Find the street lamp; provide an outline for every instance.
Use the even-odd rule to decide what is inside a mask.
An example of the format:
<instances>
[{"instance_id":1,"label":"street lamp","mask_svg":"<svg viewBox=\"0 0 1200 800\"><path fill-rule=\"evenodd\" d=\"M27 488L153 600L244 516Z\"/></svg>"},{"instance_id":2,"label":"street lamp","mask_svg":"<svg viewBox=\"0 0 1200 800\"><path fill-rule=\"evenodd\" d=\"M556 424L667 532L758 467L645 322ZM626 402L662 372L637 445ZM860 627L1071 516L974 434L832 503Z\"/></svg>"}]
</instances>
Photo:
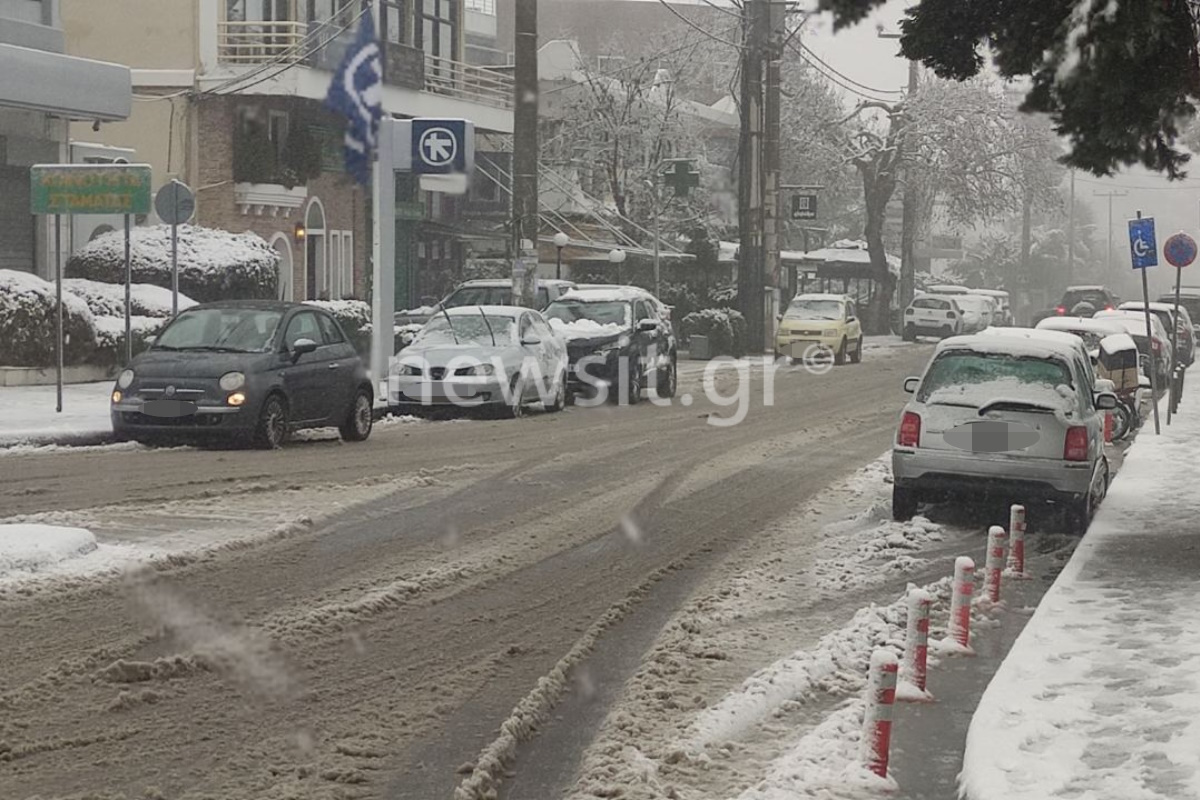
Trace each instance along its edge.
<instances>
[{"instance_id":1,"label":"street lamp","mask_svg":"<svg viewBox=\"0 0 1200 800\"><path fill-rule=\"evenodd\" d=\"M557 249L557 255L556 278L561 280L562 276L562 250L569 244L570 240L568 235L560 231L553 236L553 241Z\"/></svg>"},{"instance_id":2,"label":"street lamp","mask_svg":"<svg viewBox=\"0 0 1200 800\"><path fill-rule=\"evenodd\" d=\"M623 249L615 248L610 251L608 255L609 261L615 266L617 278L616 283L620 285L621 281L620 265L626 260L626 253Z\"/></svg>"}]
</instances>

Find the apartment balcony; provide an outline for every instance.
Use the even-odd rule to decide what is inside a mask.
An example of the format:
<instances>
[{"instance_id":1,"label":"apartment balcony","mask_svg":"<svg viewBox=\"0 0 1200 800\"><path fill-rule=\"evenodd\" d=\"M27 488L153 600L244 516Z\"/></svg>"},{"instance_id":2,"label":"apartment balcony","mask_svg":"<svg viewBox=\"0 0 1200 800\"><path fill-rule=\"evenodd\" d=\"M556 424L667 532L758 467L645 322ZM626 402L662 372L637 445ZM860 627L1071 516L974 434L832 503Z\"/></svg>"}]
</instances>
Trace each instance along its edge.
<instances>
[{"instance_id":1,"label":"apartment balcony","mask_svg":"<svg viewBox=\"0 0 1200 800\"><path fill-rule=\"evenodd\" d=\"M236 78L238 74L271 65L258 75L254 93L289 93L307 95L305 88L287 85L298 80L286 75L290 66L325 72L324 77L309 76L305 82L314 86L321 82L328 86L328 72L336 68L353 36L348 26L312 25L295 21L276 22L216 20L215 69L208 70L212 82ZM433 102L406 107L401 102L389 103L385 90L385 105L393 114L429 116L460 116L480 121L480 114L471 113L471 107L482 106L506 113L509 123L497 126L484 121L483 127L510 132L513 100L513 79L510 72L485 68L434 56L404 45L387 44L384 58L385 86L446 98L457 103ZM486 119L499 120L495 114L482 114ZM280 85L273 90L273 81Z\"/></svg>"}]
</instances>

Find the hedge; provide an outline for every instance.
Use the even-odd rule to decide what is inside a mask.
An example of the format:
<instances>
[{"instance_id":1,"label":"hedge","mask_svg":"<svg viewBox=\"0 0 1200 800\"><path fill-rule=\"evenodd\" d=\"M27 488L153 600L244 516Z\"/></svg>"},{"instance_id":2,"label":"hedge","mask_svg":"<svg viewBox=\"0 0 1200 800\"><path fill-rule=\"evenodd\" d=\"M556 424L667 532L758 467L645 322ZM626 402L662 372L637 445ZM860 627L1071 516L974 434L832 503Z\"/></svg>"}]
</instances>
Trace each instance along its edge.
<instances>
[{"instance_id":1,"label":"hedge","mask_svg":"<svg viewBox=\"0 0 1200 800\"><path fill-rule=\"evenodd\" d=\"M744 317L740 312L727 308L714 308L694 312L684 317L681 326L682 337L685 342L698 335L707 337L711 354L738 357L745 355L747 329Z\"/></svg>"},{"instance_id":2,"label":"hedge","mask_svg":"<svg viewBox=\"0 0 1200 800\"><path fill-rule=\"evenodd\" d=\"M180 292L200 302L235 299L273 299L277 297L279 254L255 233L234 234L225 231L185 225L179 227L178 257ZM170 226L135 227L131 234L131 258L133 282L150 284L167 289L171 288ZM124 283L124 232L115 231L99 236L72 255L66 265L67 277L84 278L108 284Z\"/></svg>"},{"instance_id":3,"label":"hedge","mask_svg":"<svg viewBox=\"0 0 1200 800\"><path fill-rule=\"evenodd\" d=\"M48 367L56 362L57 318L56 286L29 272L0 269L0 366ZM70 364L90 362L98 347L94 318L86 303L71 293L63 292L64 330L67 342L63 360Z\"/></svg>"}]
</instances>

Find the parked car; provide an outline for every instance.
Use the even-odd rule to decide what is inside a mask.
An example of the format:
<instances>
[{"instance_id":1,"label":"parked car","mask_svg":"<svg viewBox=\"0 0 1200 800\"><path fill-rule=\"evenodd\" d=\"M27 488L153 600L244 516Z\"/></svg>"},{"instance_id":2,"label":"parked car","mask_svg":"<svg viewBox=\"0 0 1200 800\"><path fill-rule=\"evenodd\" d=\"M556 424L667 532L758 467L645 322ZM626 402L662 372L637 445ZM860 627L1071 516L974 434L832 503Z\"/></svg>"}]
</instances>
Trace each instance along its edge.
<instances>
[{"instance_id":1,"label":"parked car","mask_svg":"<svg viewBox=\"0 0 1200 800\"><path fill-rule=\"evenodd\" d=\"M425 324L442 310L465 306L495 306L514 305L511 280L502 279L469 280L459 285L446 298L434 305L397 312L394 317L395 325ZM555 279L539 279L535 306L537 310L542 311L554 300L575 286L573 282Z\"/></svg>"},{"instance_id":2,"label":"parked car","mask_svg":"<svg viewBox=\"0 0 1200 800\"><path fill-rule=\"evenodd\" d=\"M1153 315L1159 319L1169 336L1174 326L1177 336L1172 340L1177 349L1178 360L1185 368L1191 366L1195 358L1195 333L1192 319L1185 306L1180 305L1178 319L1175 318L1175 308L1173 303L1150 302L1149 308ZM1119 305L1118 310L1142 312L1145 307L1142 301L1127 301Z\"/></svg>"},{"instance_id":3,"label":"parked car","mask_svg":"<svg viewBox=\"0 0 1200 800\"><path fill-rule=\"evenodd\" d=\"M621 284L575 284L574 289L581 290L616 290L620 291L629 290L641 293L652 301L664 319L670 322L673 318L674 307L663 303L650 291L636 286Z\"/></svg>"},{"instance_id":4,"label":"parked car","mask_svg":"<svg viewBox=\"0 0 1200 800\"><path fill-rule=\"evenodd\" d=\"M640 401L643 390L652 386L659 397L674 397L677 389L677 343L662 303L646 291L631 286L603 289L577 289L562 296L548 307L545 314L554 332L565 340L568 357L568 389L570 397L593 394L601 386L606 387L609 401L632 404Z\"/></svg>"},{"instance_id":5,"label":"parked car","mask_svg":"<svg viewBox=\"0 0 1200 800\"><path fill-rule=\"evenodd\" d=\"M965 497L988 497L1023 503L1044 501L1064 508L1071 530L1083 533L1107 490L1110 470L1104 452L1102 412L1115 408L1118 399L1110 392L1096 391L1092 369L1077 339L1074 344L1045 332L1008 328L1002 335L986 334L950 338L940 343L921 377L907 378L903 388L914 395L903 410L893 452L893 515L897 520L909 519L925 501ZM1026 336L1009 333L1026 330Z\"/></svg>"},{"instance_id":6,"label":"parked car","mask_svg":"<svg viewBox=\"0 0 1200 800\"><path fill-rule=\"evenodd\" d=\"M1008 291L988 289L971 289L968 293L989 297L994 301L997 311L992 324L1002 326L1012 326L1015 322L1011 306L1011 299Z\"/></svg>"},{"instance_id":7,"label":"parked car","mask_svg":"<svg viewBox=\"0 0 1200 800\"><path fill-rule=\"evenodd\" d=\"M1084 285L1080 286L1071 286L1066 289L1062 298L1054 310L1056 316L1080 316L1076 309L1081 304L1091 305L1093 313L1101 311L1115 309L1119 302L1119 298L1105 286L1097 285Z\"/></svg>"},{"instance_id":8,"label":"parked car","mask_svg":"<svg viewBox=\"0 0 1200 800\"><path fill-rule=\"evenodd\" d=\"M834 294L800 294L795 297L779 320L775 345L776 357L789 356L795 361L819 354L831 355L836 365L861 362L863 345L863 331L854 300L847 296Z\"/></svg>"},{"instance_id":9,"label":"parked car","mask_svg":"<svg viewBox=\"0 0 1200 800\"><path fill-rule=\"evenodd\" d=\"M926 294L949 295L966 295L971 293L971 290L966 287L952 284L940 284L926 287L921 293Z\"/></svg>"},{"instance_id":10,"label":"parked car","mask_svg":"<svg viewBox=\"0 0 1200 800\"><path fill-rule=\"evenodd\" d=\"M984 330L992 326L996 309L995 303L992 298L979 295L963 294L955 297L956 302L961 311L962 321L962 333L969 334Z\"/></svg>"},{"instance_id":11,"label":"parked car","mask_svg":"<svg viewBox=\"0 0 1200 800\"><path fill-rule=\"evenodd\" d=\"M907 341L913 341L919 336L933 336L944 338L960 334L963 327L963 315L953 296L941 296L926 294L915 298L904 313L903 338Z\"/></svg>"},{"instance_id":12,"label":"parked car","mask_svg":"<svg viewBox=\"0 0 1200 800\"><path fill-rule=\"evenodd\" d=\"M1170 370L1171 358L1171 338L1161 321L1155 316L1151 314L1151 338L1146 340L1145 315L1141 312L1115 309L1097 312L1094 318L1119 322L1138 345L1140 351L1153 366L1156 381L1159 387L1165 387Z\"/></svg>"},{"instance_id":13,"label":"parked car","mask_svg":"<svg viewBox=\"0 0 1200 800\"><path fill-rule=\"evenodd\" d=\"M1187 309L1189 317L1193 322L1194 337L1200 342L1200 287L1181 287L1180 294L1180 306ZM1174 292L1168 292L1158 297L1158 302L1165 303L1174 306L1175 298Z\"/></svg>"},{"instance_id":14,"label":"parked car","mask_svg":"<svg viewBox=\"0 0 1200 800\"><path fill-rule=\"evenodd\" d=\"M1102 319L1074 317L1048 317L1037 324L1036 328L1040 330L1060 331L1075 335L1081 338L1090 355L1097 350L1102 339L1110 335L1127 333L1125 326L1115 321Z\"/></svg>"},{"instance_id":15,"label":"parked car","mask_svg":"<svg viewBox=\"0 0 1200 800\"><path fill-rule=\"evenodd\" d=\"M392 361L388 384L388 406L399 414L435 409L496 409L512 417L520 417L528 405L541 401L548 411L559 411L566 405L567 377L566 348L539 311L516 306L488 306L474 305L444 309L425 326L409 346Z\"/></svg>"},{"instance_id":16,"label":"parked car","mask_svg":"<svg viewBox=\"0 0 1200 800\"><path fill-rule=\"evenodd\" d=\"M338 427L344 440L364 441L372 431L373 391L364 365L336 319L325 311L308 305L270 301L234 301L194 306L180 313L158 336L148 350L136 356L118 376L111 398L111 424L118 439L143 440L217 438L246 441L265 448L281 447L291 432L303 428Z\"/></svg>"}]
</instances>

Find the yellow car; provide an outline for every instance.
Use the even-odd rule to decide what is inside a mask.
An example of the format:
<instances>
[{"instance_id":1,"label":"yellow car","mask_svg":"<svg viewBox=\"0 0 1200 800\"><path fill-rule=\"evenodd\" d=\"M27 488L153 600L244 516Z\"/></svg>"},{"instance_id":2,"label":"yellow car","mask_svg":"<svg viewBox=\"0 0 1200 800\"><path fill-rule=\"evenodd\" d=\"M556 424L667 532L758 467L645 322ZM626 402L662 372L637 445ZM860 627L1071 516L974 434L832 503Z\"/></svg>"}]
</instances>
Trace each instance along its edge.
<instances>
[{"instance_id":1,"label":"yellow car","mask_svg":"<svg viewBox=\"0 0 1200 800\"><path fill-rule=\"evenodd\" d=\"M788 356L794 361L831 354L836 365L861 362L863 343L862 326L853 300L847 296L831 294L802 294L795 297L784 314L780 317L775 346L776 357Z\"/></svg>"}]
</instances>

